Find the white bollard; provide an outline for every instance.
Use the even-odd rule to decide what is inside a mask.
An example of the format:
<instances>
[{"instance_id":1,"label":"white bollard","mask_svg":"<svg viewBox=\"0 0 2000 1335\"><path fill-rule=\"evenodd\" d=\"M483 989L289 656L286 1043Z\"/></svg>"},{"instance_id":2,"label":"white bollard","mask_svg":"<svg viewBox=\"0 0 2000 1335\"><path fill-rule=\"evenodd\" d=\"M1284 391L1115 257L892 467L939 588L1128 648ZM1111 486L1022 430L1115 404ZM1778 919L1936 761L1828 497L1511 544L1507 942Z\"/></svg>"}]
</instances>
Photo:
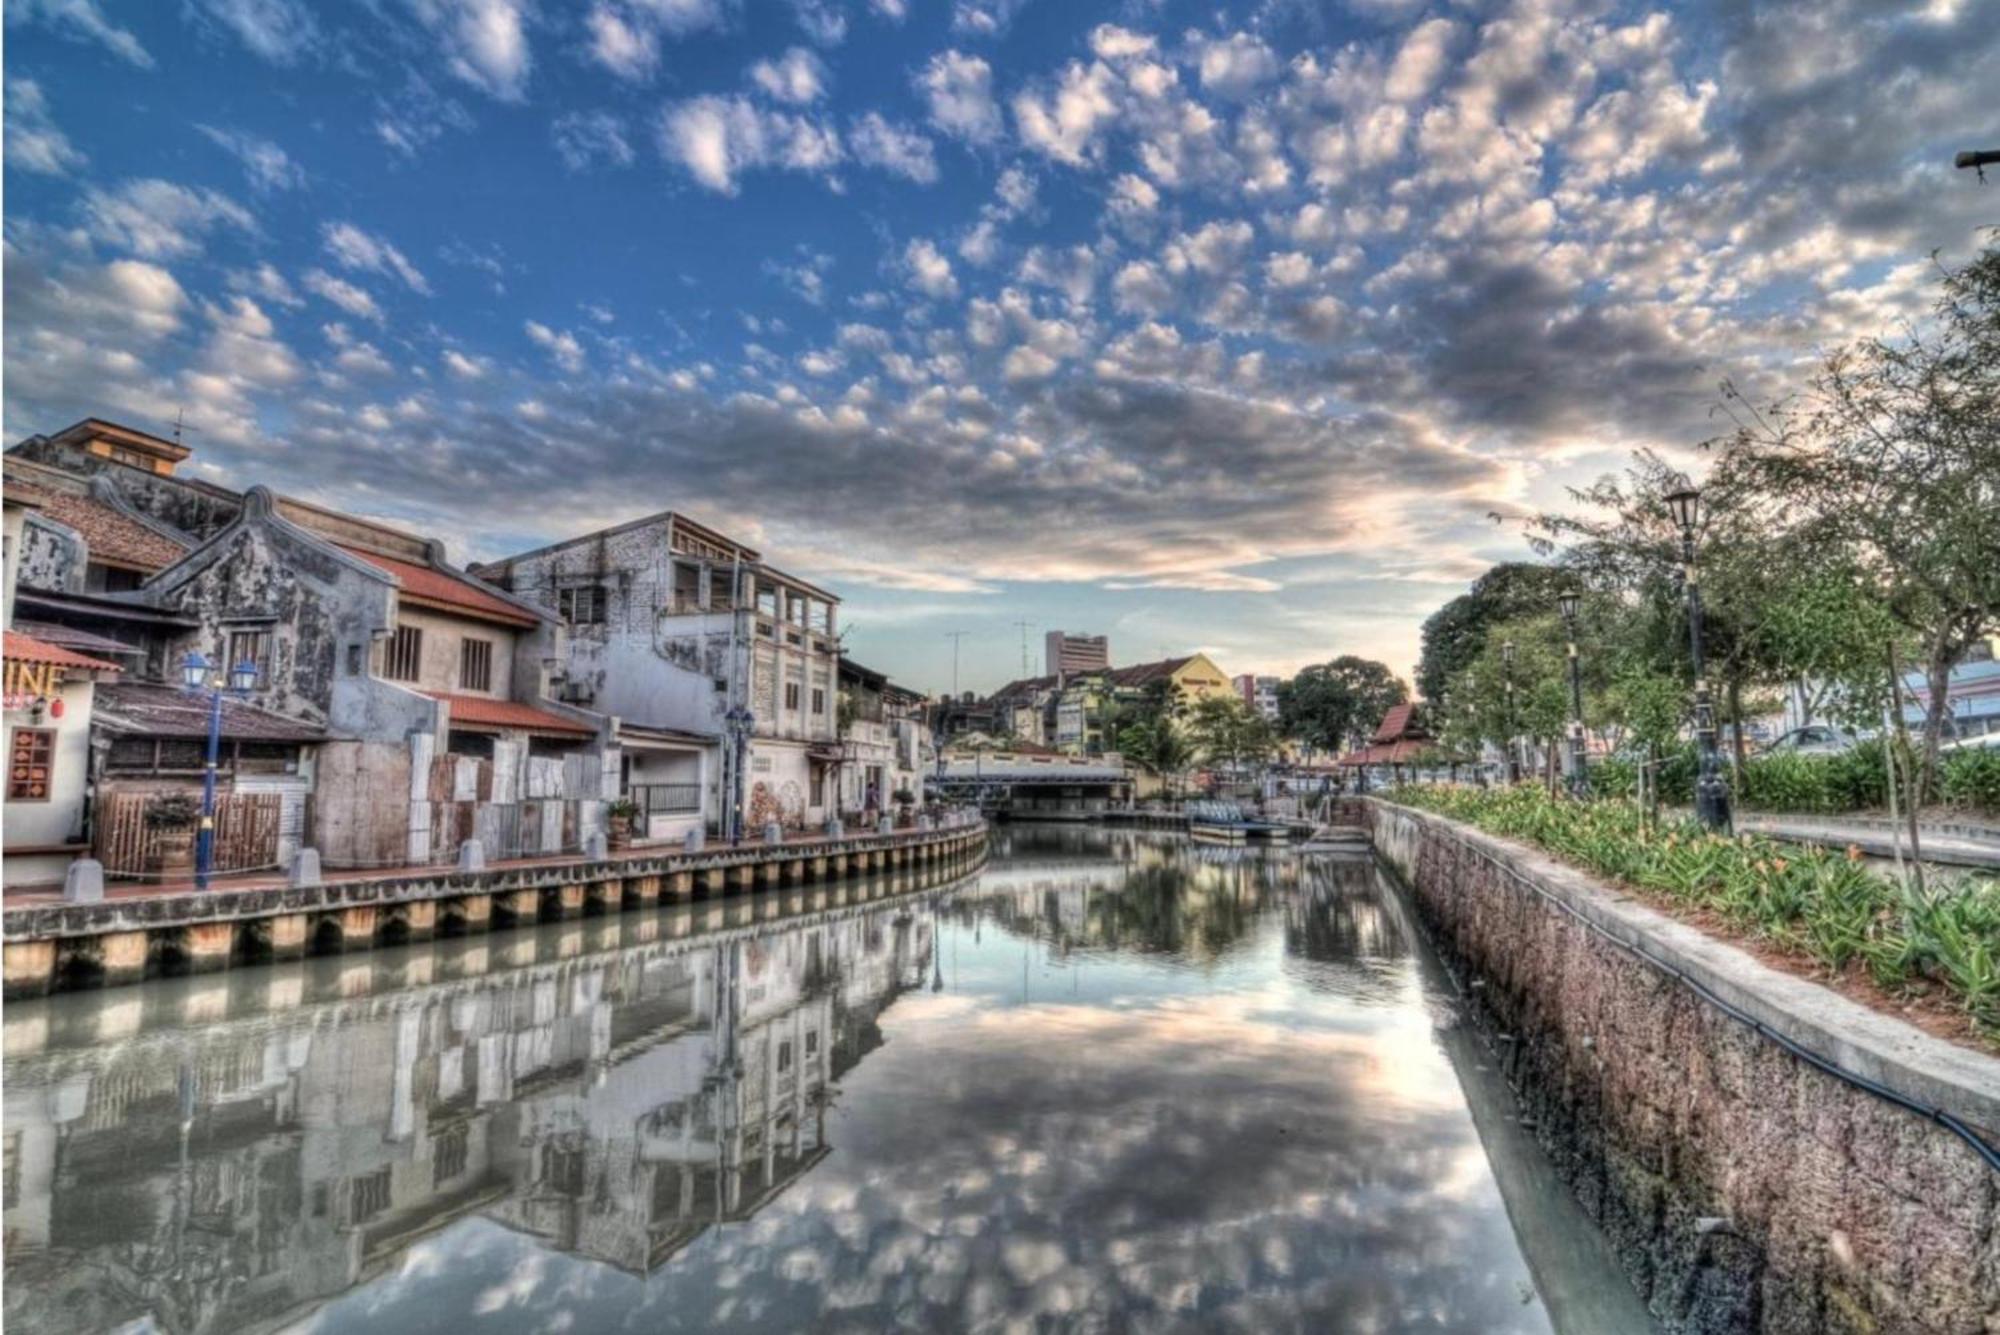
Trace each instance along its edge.
<instances>
[{"instance_id":1,"label":"white bollard","mask_svg":"<svg viewBox=\"0 0 2000 1335\"><path fill-rule=\"evenodd\" d=\"M777 822L767 822L763 828L763 839L766 844L777 844L783 842L783 831L781 825Z\"/></svg>"},{"instance_id":2,"label":"white bollard","mask_svg":"<svg viewBox=\"0 0 2000 1335\"><path fill-rule=\"evenodd\" d=\"M690 853L698 853L702 851L705 845L705 831L699 828L688 830L684 842L684 851Z\"/></svg>"},{"instance_id":3,"label":"white bollard","mask_svg":"<svg viewBox=\"0 0 2000 1335\"><path fill-rule=\"evenodd\" d=\"M70 863L66 871L63 898L65 903L78 904L97 903L103 900L104 881L102 863L96 860L87 858L80 858Z\"/></svg>"},{"instance_id":4,"label":"white bollard","mask_svg":"<svg viewBox=\"0 0 2000 1335\"><path fill-rule=\"evenodd\" d=\"M295 853L289 872L289 885L294 888L314 887L322 884L321 860L317 850L312 848L301 848Z\"/></svg>"},{"instance_id":5,"label":"white bollard","mask_svg":"<svg viewBox=\"0 0 2000 1335\"><path fill-rule=\"evenodd\" d=\"M482 843L476 838L468 838L461 844L458 856L457 869L461 872L476 872L486 870L486 861Z\"/></svg>"},{"instance_id":6,"label":"white bollard","mask_svg":"<svg viewBox=\"0 0 2000 1335\"><path fill-rule=\"evenodd\" d=\"M605 832L600 831L589 834L585 839L583 853L587 860L600 861L608 859L608 840Z\"/></svg>"}]
</instances>

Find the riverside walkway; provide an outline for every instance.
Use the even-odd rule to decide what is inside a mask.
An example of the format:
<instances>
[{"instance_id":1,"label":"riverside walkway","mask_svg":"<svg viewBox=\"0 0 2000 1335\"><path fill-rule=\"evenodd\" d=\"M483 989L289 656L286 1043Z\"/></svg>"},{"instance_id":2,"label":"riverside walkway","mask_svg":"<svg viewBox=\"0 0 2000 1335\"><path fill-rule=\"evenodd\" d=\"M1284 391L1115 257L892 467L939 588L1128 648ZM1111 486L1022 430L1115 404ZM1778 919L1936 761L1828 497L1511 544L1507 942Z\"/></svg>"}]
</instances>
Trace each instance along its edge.
<instances>
[{"instance_id":1,"label":"riverside walkway","mask_svg":"<svg viewBox=\"0 0 2000 1335\"><path fill-rule=\"evenodd\" d=\"M631 848L599 858L571 856L504 861L472 871L429 865L333 876L318 883L299 885L264 875L224 881L203 892L189 883L112 886L93 903L66 902L60 889L8 891L4 899L4 986L8 999L76 988L138 982L150 976L220 970L239 964L345 951L625 909L708 894L839 880L849 875L901 870L959 873L984 859L986 824L971 817L932 827L684 849Z\"/></svg>"}]
</instances>

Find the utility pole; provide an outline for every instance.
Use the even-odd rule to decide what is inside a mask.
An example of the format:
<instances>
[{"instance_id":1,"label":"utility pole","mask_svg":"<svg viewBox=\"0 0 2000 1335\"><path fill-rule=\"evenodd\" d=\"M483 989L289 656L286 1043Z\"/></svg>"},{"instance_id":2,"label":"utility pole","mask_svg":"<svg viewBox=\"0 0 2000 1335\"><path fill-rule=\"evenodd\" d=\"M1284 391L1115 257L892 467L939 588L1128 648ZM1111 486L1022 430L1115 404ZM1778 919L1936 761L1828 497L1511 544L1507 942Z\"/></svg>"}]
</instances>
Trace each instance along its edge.
<instances>
[{"instance_id":1,"label":"utility pole","mask_svg":"<svg viewBox=\"0 0 2000 1335\"><path fill-rule=\"evenodd\" d=\"M1030 676L1029 649L1027 632L1037 624L1024 619L1010 623L1020 629L1021 635L1022 674L1023 678Z\"/></svg>"},{"instance_id":2,"label":"utility pole","mask_svg":"<svg viewBox=\"0 0 2000 1335\"><path fill-rule=\"evenodd\" d=\"M954 702L959 698L959 670L960 642L970 633L962 631L946 632L946 638L951 639L953 643L953 682L952 695Z\"/></svg>"}]
</instances>

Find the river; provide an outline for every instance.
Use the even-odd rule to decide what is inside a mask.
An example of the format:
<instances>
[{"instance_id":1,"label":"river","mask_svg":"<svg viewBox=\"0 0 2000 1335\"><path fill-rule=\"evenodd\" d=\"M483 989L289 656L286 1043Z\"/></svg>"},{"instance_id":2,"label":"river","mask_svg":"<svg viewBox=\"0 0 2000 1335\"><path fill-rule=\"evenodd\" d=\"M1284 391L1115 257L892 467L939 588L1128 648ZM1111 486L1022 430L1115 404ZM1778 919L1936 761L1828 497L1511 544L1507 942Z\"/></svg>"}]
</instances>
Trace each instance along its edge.
<instances>
[{"instance_id":1,"label":"river","mask_svg":"<svg viewBox=\"0 0 2000 1335\"><path fill-rule=\"evenodd\" d=\"M985 869L949 885L880 884L869 896L797 889L10 1005L5 1008L5 1325L12 1335L128 1329L171 1332L1104 1330L1638 1332L1652 1329L1610 1254L1510 1113L1509 1095L1395 889L1366 858L1201 847L1164 833L1000 826Z\"/></svg>"}]
</instances>

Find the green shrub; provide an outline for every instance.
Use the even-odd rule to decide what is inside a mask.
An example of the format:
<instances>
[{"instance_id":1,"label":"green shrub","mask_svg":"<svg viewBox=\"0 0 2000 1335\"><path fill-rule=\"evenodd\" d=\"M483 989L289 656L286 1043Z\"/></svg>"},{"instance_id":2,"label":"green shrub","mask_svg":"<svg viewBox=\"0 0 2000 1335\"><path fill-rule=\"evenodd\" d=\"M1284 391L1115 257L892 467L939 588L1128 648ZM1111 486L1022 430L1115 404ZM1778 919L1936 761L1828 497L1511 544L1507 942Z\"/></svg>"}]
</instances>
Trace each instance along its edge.
<instances>
[{"instance_id":1,"label":"green shrub","mask_svg":"<svg viewBox=\"0 0 2000 1335\"><path fill-rule=\"evenodd\" d=\"M1495 790L1416 785L1397 790L1395 800L1468 822L1497 835L1522 840L1601 875L1665 896L1679 904L1718 913L1738 927L1799 953L1836 972L1856 964L1891 991L1934 986L1954 998L1988 1034L2000 1035L2000 878L1971 878L1921 898L1873 872L1857 851L1788 845L1750 834L1724 839L1690 821L1648 831L1635 804L1620 800L1569 801L1531 784ZM1854 776L1833 757L1784 757L1807 763L1768 767L1769 791L1796 794L1802 801L1831 801Z\"/></svg>"}]
</instances>

